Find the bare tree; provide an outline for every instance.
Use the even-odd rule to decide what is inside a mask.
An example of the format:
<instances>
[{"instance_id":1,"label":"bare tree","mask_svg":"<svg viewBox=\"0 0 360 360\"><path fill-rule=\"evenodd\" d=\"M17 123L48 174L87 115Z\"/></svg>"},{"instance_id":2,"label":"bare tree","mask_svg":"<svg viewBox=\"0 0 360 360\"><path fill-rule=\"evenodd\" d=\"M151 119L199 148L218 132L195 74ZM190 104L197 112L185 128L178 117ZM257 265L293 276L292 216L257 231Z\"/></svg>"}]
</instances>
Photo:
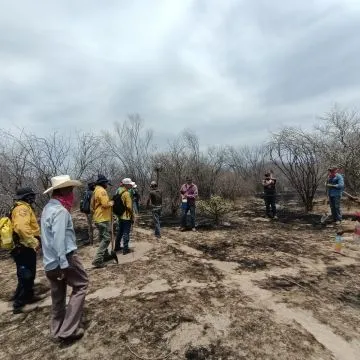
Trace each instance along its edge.
<instances>
[{"instance_id":1,"label":"bare tree","mask_svg":"<svg viewBox=\"0 0 360 360\"><path fill-rule=\"evenodd\" d=\"M268 149L266 146L260 145L261 146L254 145L256 146L228 147L227 150L227 165L234 171L233 190L236 196L246 193L253 193L260 190L261 184L260 179L261 179L265 169L270 160Z\"/></svg>"},{"instance_id":2,"label":"bare tree","mask_svg":"<svg viewBox=\"0 0 360 360\"><path fill-rule=\"evenodd\" d=\"M357 193L360 187L360 163L358 160L358 155L360 152L360 117L359 112L340 109L335 107L321 118L322 122L316 129L321 140L319 144L319 152L321 153L324 165L336 165L343 169L345 174L345 184L349 191Z\"/></svg>"},{"instance_id":3,"label":"bare tree","mask_svg":"<svg viewBox=\"0 0 360 360\"><path fill-rule=\"evenodd\" d=\"M74 146L74 151L72 152L73 168L72 172L76 178L80 178L91 179L96 175L101 172L102 162L107 158L105 149L104 148L103 137L95 135L91 133L78 133L76 139Z\"/></svg>"},{"instance_id":4,"label":"bare tree","mask_svg":"<svg viewBox=\"0 0 360 360\"><path fill-rule=\"evenodd\" d=\"M170 207L171 212L174 216L177 212L179 207L179 192L183 179L184 174L189 161L186 151L186 145L181 136L169 143L168 151L154 155L153 160L153 164L161 164L163 169L161 173L159 184Z\"/></svg>"},{"instance_id":5,"label":"bare tree","mask_svg":"<svg viewBox=\"0 0 360 360\"><path fill-rule=\"evenodd\" d=\"M324 175L321 163L321 158L318 149L319 140L315 135L309 134L297 128L286 128L277 134L273 134L269 148L270 158L275 165L286 177L300 196L306 211L311 211L313 208L313 200L317 189Z\"/></svg>"},{"instance_id":6,"label":"bare tree","mask_svg":"<svg viewBox=\"0 0 360 360\"><path fill-rule=\"evenodd\" d=\"M143 120L138 114L128 115L128 119L122 123L115 123L115 127L114 132L105 132L104 137L109 151L118 162L118 167L122 170L124 175L128 176L135 180L140 186L140 190L144 189L147 185L152 171L152 156L153 144L152 146L153 135L152 131L144 129Z\"/></svg>"}]
</instances>

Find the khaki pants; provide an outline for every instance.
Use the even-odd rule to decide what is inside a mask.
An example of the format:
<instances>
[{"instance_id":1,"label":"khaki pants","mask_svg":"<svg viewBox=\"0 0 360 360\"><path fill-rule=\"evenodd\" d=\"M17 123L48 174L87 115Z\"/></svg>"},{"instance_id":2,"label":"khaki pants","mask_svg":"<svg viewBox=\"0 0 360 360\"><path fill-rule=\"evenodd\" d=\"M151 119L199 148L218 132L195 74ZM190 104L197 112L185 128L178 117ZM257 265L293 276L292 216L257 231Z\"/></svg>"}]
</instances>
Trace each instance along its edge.
<instances>
[{"instance_id":1,"label":"khaki pants","mask_svg":"<svg viewBox=\"0 0 360 360\"><path fill-rule=\"evenodd\" d=\"M108 250L109 245L111 240L110 231L110 222L106 221L108 222L95 223L96 226L99 232L99 237L100 243L96 254L92 264L94 265L98 265L103 263L108 260L110 256Z\"/></svg>"},{"instance_id":2,"label":"khaki pants","mask_svg":"<svg viewBox=\"0 0 360 360\"><path fill-rule=\"evenodd\" d=\"M58 269L45 272L50 283L52 304L51 329L51 335L55 338L66 338L75 333L81 321L87 288L88 286L88 277L76 253L72 253L71 255L67 255L69 266L66 271L66 275L64 279L58 281ZM66 294L67 286L71 287L72 291L68 305L66 307Z\"/></svg>"}]
</instances>

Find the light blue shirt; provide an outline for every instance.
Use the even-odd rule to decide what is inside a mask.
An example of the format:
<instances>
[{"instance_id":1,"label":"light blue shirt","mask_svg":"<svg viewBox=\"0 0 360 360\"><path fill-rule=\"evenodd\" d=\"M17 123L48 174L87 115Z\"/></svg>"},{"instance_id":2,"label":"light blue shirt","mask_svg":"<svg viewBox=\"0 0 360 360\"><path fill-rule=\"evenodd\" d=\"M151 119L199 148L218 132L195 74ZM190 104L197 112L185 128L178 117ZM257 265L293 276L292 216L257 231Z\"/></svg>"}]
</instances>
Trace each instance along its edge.
<instances>
[{"instance_id":1,"label":"light blue shirt","mask_svg":"<svg viewBox=\"0 0 360 360\"><path fill-rule=\"evenodd\" d=\"M70 213L63 207L59 201L55 199L51 199L44 208L41 217L41 238L43 257L43 263L46 271L54 270L58 267L65 270L69 265L65 255L77 249L76 242L76 238L72 220Z\"/></svg>"}]
</instances>

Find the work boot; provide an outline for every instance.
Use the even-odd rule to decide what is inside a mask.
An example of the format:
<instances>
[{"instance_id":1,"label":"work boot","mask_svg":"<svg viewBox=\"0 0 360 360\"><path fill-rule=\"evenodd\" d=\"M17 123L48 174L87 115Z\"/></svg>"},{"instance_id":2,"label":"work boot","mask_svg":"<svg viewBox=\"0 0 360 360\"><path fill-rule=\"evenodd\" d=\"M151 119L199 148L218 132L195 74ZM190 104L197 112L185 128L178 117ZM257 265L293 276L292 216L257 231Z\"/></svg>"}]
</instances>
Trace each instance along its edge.
<instances>
[{"instance_id":1,"label":"work boot","mask_svg":"<svg viewBox=\"0 0 360 360\"><path fill-rule=\"evenodd\" d=\"M159 234L155 234L155 237L159 239L161 238L161 235Z\"/></svg>"},{"instance_id":2,"label":"work boot","mask_svg":"<svg viewBox=\"0 0 360 360\"><path fill-rule=\"evenodd\" d=\"M74 341L81 339L84 335L84 329L82 328L77 328L77 330L71 335L65 338L58 337L62 340L67 342Z\"/></svg>"},{"instance_id":3,"label":"work boot","mask_svg":"<svg viewBox=\"0 0 360 360\"><path fill-rule=\"evenodd\" d=\"M107 266L105 263L92 263L92 265L96 268L103 268Z\"/></svg>"},{"instance_id":4,"label":"work boot","mask_svg":"<svg viewBox=\"0 0 360 360\"><path fill-rule=\"evenodd\" d=\"M35 295L30 299L27 301L25 302L28 304L32 304L43 300L47 297L46 296L45 294L41 295Z\"/></svg>"},{"instance_id":5,"label":"work boot","mask_svg":"<svg viewBox=\"0 0 360 360\"><path fill-rule=\"evenodd\" d=\"M126 255L130 253L130 250L128 248L124 248L123 251L123 255Z\"/></svg>"},{"instance_id":6,"label":"work boot","mask_svg":"<svg viewBox=\"0 0 360 360\"><path fill-rule=\"evenodd\" d=\"M23 307L14 307L13 310L13 314L19 314L23 313Z\"/></svg>"}]
</instances>

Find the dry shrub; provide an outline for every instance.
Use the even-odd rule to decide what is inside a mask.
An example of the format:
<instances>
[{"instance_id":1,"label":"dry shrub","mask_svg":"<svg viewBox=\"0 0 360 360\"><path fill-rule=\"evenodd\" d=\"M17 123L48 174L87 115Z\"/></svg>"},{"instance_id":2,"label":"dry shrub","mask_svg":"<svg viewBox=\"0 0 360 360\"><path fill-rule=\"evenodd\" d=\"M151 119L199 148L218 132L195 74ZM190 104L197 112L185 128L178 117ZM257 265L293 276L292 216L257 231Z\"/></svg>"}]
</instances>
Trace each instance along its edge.
<instances>
[{"instance_id":1,"label":"dry shrub","mask_svg":"<svg viewBox=\"0 0 360 360\"><path fill-rule=\"evenodd\" d=\"M202 200L198 201L198 207L201 212L210 217L214 220L216 224L219 224L220 220L223 219L226 214L233 210L234 206L233 202L225 199L220 196L215 195L210 197L210 199L206 200Z\"/></svg>"}]
</instances>

